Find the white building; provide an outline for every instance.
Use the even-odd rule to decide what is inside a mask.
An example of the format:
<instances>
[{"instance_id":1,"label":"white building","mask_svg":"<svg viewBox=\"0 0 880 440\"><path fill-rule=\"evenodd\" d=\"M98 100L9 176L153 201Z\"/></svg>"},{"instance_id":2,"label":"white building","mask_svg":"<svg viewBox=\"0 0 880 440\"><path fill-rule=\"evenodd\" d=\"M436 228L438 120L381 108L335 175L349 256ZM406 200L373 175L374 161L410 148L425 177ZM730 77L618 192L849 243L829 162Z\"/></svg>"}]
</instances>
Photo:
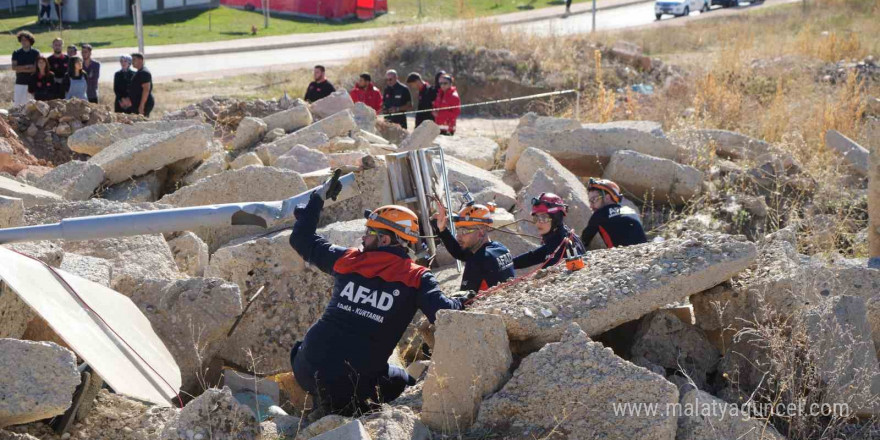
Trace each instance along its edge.
<instances>
[{"instance_id":1,"label":"white building","mask_svg":"<svg viewBox=\"0 0 880 440\"><path fill-rule=\"evenodd\" d=\"M129 17L133 14L131 7L135 0L65 0L62 13L64 22L80 22L110 18ZM219 7L219 0L140 0L143 13L160 12L196 8ZM56 18L53 4L52 19Z\"/></svg>"}]
</instances>

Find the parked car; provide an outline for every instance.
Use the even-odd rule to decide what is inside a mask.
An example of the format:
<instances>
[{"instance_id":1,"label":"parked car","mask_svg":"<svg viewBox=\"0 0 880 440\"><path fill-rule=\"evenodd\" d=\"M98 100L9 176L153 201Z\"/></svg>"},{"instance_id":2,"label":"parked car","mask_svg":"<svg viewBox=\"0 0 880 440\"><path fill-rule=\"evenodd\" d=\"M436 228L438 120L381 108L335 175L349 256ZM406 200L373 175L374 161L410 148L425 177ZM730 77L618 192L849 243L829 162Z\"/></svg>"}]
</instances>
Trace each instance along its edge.
<instances>
[{"instance_id":1,"label":"parked car","mask_svg":"<svg viewBox=\"0 0 880 440\"><path fill-rule=\"evenodd\" d=\"M656 0L655 5L655 14L657 21L664 15L685 16L689 15L691 11L699 10L705 12L709 10L710 6L710 0ZM711 0L713 3L720 0Z\"/></svg>"},{"instance_id":2,"label":"parked car","mask_svg":"<svg viewBox=\"0 0 880 440\"><path fill-rule=\"evenodd\" d=\"M719 5L723 7L738 7L740 3L740 0L711 0L711 5ZM754 5L757 4L763 3L764 0L752 0L750 4Z\"/></svg>"}]
</instances>

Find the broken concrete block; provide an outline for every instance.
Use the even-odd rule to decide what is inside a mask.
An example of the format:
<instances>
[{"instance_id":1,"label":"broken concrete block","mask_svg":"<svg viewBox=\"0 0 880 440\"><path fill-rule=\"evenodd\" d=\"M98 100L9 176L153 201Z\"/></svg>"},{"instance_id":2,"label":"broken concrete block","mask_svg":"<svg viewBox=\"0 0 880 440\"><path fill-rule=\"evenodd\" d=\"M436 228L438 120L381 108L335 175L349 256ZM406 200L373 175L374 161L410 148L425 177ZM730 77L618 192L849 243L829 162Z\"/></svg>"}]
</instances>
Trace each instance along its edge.
<instances>
[{"instance_id":1,"label":"broken concrete block","mask_svg":"<svg viewBox=\"0 0 880 440\"><path fill-rule=\"evenodd\" d=\"M732 405L703 391L692 388L680 397L682 413L678 418L678 424L676 440L698 440L721 439L756 440L783 440L786 438L778 433L774 427L767 422L753 418L746 410L740 410L740 406ZM721 411L720 408L726 408L730 411ZM689 407L691 411L685 412Z\"/></svg>"},{"instance_id":2,"label":"broken concrete block","mask_svg":"<svg viewBox=\"0 0 880 440\"><path fill-rule=\"evenodd\" d=\"M631 150L661 158L676 160L679 155L678 149L665 136L659 123L648 121L618 121L602 124L585 124L580 128L569 130L549 130L521 124L510 138L504 169L514 170L521 153L531 146L547 152L575 174L582 177L599 176L615 152L621 150Z\"/></svg>"},{"instance_id":3,"label":"broken concrete block","mask_svg":"<svg viewBox=\"0 0 880 440\"><path fill-rule=\"evenodd\" d=\"M244 150L252 147L261 140L267 131L268 125L261 119L253 117L244 117L238 124L233 141L233 150Z\"/></svg>"},{"instance_id":4,"label":"broken concrete block","mask_svg":"<svg viewBox=\"0 0 880 440\"><path fill-rule=\"evenodd\" d=\"M438 136L434 141L435 144L440 146L447 156L451 156L486 170L491 170L494 166L497 155L498 156L500 149L499 145L492 139L484 137L469 137L457 135L455 136Z\"/></svg>"},{"instance_id":5,"label":"broken concrete block","mask_svg":"<svg viewBox=\"0 0 880 440\"><path fill-rule=\"evenodd\" d=\"M531 198L540 196L541 192L552 192L562 197L569 206L569 210L566 216L566 223L578 233L586 228L592 213L589 204L589 198L587 190L580 180L548 153L535 148L529 148L523 152L516 166L516 174L521 182L530 182L539 170L554 182L554 188L535 193L535 188L531 188L528 192L524 192L520 198L521 207L520 218L527 218L531 221L530 210L530 204Z\"/></svg>"},{"instance_id":6,"label":"broken concrete block","mask_svg":"<svg viewBox=\"0 0 880 440\"><path fill-rule=\"evenodd\" d=\"M374 109L361 102L353 104L352 111L355 121L359 129L374 135L376 129L377 114Z\"/></svg>"},{"instance_id":7,"label":"broken concrete block","mask_svg":"<svg viewBox=\"0 0 880 440\"><path fill-rule=\"evenodd\" d=\"M307 426L297 434L297 438L307 439L311 439L317 436L352 422L351 418L335 415L331 415L325 416Z\"/></svg>"},{"instance_id":8,"label":"broken concrete block","mask_svg":"<svg viewBox=\"0 0 880 440\"><path fill-rule=\"evenodd\" d=\"M329 167L329 161L327 157L323 152L300 145L296 145L283 155L278 158L273 165L278 168L294 171L302 174L324 169Z\"/></svg>"},{"instance_id":9,"label":"broken concrete block","mask_svg":"<svg viewBox=\"0 0 880 440\"><path fill-rule=\"evenodd\" d=\"M350 151L357 149L357 141L349 137L337 137L331 138L328 143L320 147L319 150L326 153L334 153Z\"/></svg>"},{"instance_id":10,"label":"broken concrete block","mask_svg":"<svg viewBox=\"0 0 880 440\"><path fill-rule=\"evenodd\" d=\"M297 131L300 132L318 132L326 134L328 138L349 136L352 131L356 132L359 130L354 120L351 110L346 110L334 114Z\"/></svg>"},{"instance_id":11,"label":"broken concrete block","mask_svg":"<svg viewBox=\"0 0 880 440\"><path fill-rule=\"evenodd\" d=\"M703 158L708 159L710 155L710 150L714 146L715 155L732 160L754 159L773 150L769 143L732 131L713 129L686 129L669 133L669 137L672 142L682 148L682 159L686 158L689 162Z\"/></svg>"},{"instance_id":12,"label":"broken concrete block","mask_svg":"<svg viewBox=\"0 0 880 440\"><path fill-rule=\"evenodd\" d=\"M679 164L671 160L659 158L629 150L622 150L613 154L603 174L603 178L611 180L618 184L623 192L631 195L640 200L654 201L656 203L672 203L677 205L682 204L700 194L704 177L703 173L694 167Z\"/></svg>"},{"instance_id":13,"label":"broken concrete block","mask_svg":"<svg viewBox=\"0 0 880 440\"><path fill-rule=\"evenodd\" d=\"M410 408L403 406L392 406L385 404L380 409L365 416L361 419L367 431L371 434L374 439L403 440L429 440L432 438L431 433L428 429L413 412Z\"/></svg>"},{"instance_id":14,"label":"broken concrete block","mask_svg":"<svg viewBox=\"0 0 880 440\"><path fill-rule=\"evenodd\" d=\"M242 311L242 297L238 286L218 278L191 278L179 280L163 280L126 278L116 283L116 290L130 298L150 321L157 334L165 344L180 368L183 389L196 390L204 376L207 364L225 344L227 332Z\"/></svg>"},{"instance_id":15,"label":"broken concrete block","mask_svg":"<svg viewBox=\"0 0 880 440\"><path fill-rule=\"evenodd\" d=\"M183 178L183 183L186 185L190 185L204 178L219 174L229 168L229 165L227 159L229 154L224 152L212 154L209 158L205 160Z\"/></svg>"},{"instance_id":16,"label":"broken concrete block","mask_svg":"<svg viewBox=\"0 0 880 440\"><path fill-rule=\"evenodd\" d=\"M858 175L864 177L868 177L869 157L869 150L868 150L839 132L835 130L827 130L825 137L825 146L840 155L846 162L850 169Z\"/></svg>"},{"instance_id":17,"label":"broken concrete block","mask_svg":"<svg viewBox=\"0 0 880 440\"><path fill-rule=\"evenodd\" d=\"M639 356L666 369L682 371L692 378L698 387L703 390L706 386L707 375L714 371L721 356L717 349L710 343L700 329L683 322L672 312L665 310L660 310L643 318L633 339L633 344L630 351L632 357Z\"/></svg>"},{"instance_id":18,"label":"broken concrete block","mask_svg":"<svg viewBox=\"0 0 880 440\"><path fill-rule=\"evenodd\" d=\"M577 324L569 323L560 342L551 344L525 358L504 387L481 404L476 426L505 431L505 438L543 437L551 432L568 432L571 439L614 438L618 439L633 438L674 439L677 427L676 417L672 414L635 417L615 412L615 405L636 403L657 404L661 409L678 402L678 389L662 377L617 357L610 349L590 340Z\"/></svg>"},{"instance_id":19,"label":"broken concrete block","mask_svg":"<svg viewBox=\"0 0 880 440\"><path fill-rule=\"evenodd\" d=\"M213 134L213 129L208 124L200 124L154 134L145 134L121 140L108 147L91 158L89 162L99 166L104 170L106 179L111 183L118 183L134 176L139 176L186 158L200 157L209 152Z\"/></svg>"},{"instance_id":20,"label":"broken concrete block","mask_svg":"<svg viewBox=\"0 0 880 440\"><path fill-rule=\"evenodd\" d=\"M0 430L0 440L41 440L36 437L24 433L20 434L7 431L3 430Z\"/></svg>"},{"instance_id":21,"label":"broken concrete block","mask_svg":"<svg viewBox=\"0 0 880 440\"><path fill-rule=\"evenodd\" d=\"M251 350L256 358L260 358L259 373L272 374L290 370L290 349L297 340L301 340L307 330L321 315L330 298L333 280L311 266L307 267L300 257L289 244L291 230L284 231L255 238L236 241L221 248L215 252L205 273L206 277L218 277L238 284L242 292L251 292L268 283L260 298L260 306L251 308L219 354L224 359L242 367L252 365L246 350Z\"/></svg>"},{"instance_id":22,"label":"broken concrete block","mask_svg":"<svg viewBox=\"0 0 880 440\"><path fill-rule=\"evenodd\" d=\"M868 186L868 200L869 222L868 229L869 255L871 258L869 265L876 268L880 268L880 148L875 147L870 154L869 161L868 177L869 181Z\"/></svg>"},{"instance_id":23,"label":"broken concrete block","mask_svg":"<svg viewBox=\"0 0 880 440\"><path fill-rule=\"evenodd\" d=\"M230 168L234 170L240 169L249 166L264 166L263 162L255 152L251 152L240 155L230 163Z\"/></svg>"},{"instance_id":24,"label":"broken concrete block","mask_svg":"<svg viewBox=\"0 0 880 440\"><path fill-rule=\"evenodd\" d=\"M262 140L263 143L271 143L282 137L286 135L286 132L280 128L275 129L267 132L264 136Z\"/></svg>"},{"instance_id":25,"label":"broken concrete block","mask_svg":"<svg viewBox=\"0 0 880 440\"><path fill-rule=\"evenodd\" d=\"M388 180L387 164L383 157L366 156L362 161L361 170L355 173L355 182L361 194L324 209L319 224L319 228L335 222L362 219L364 210L386 205L391 203L390 186L387 182ZM318 177L316 185L323 183L330 175L329 167L324 175Z\"/></svg>"},{"instance_id":26,"label":"broken concrete block","mask_svg":"<svg viewBox=\"0 0 880 440\"><path fill-rule=\"evenodd\" d=\"M652 59L648 56L644 55L643 49L637 45L626 41L618 40L613 45L606 53L612 58L615 58L628 64L633 67L646 72L652 70Z\"/></svg>"},{"instance_id":27,"label":"broken concrete block","mask_svg":"<svg viewBox=\"0 0 880 440\"><path fill-rule=\"evenodd\" d=\"M296 145L302 145L312 149L316 149L329 142L330 138L327 134L319 131L310 131L300 130L300 131L287 135L269 144L262 145L255 150L264 164L268 166L274 166L277 159L289 151Z\"/></svg>"},{"instance_id":28,"label":"broken concrete block","mask_svg":"<svg viewBox=\"0 0 880 440\"><path fill-rule=\"evenodd\" d=\"M307 190L302 178L297 172L270 167L246 167L238 170L224 172L198 181L162 198L160 203L181 207L228 203L283 200L294 196ZM211 252L234 239L266 232L265 228L257 226L231 226L220 228L201 228L192 231L207 243ZM279 225L279 229L292 226L293 221L286 225Z\"/></svg>"},{"instance_id":29,"label":"broken concrete block","mask_svg":"<svg viewBox=\"0 0 880 440\"><path fill-rule=\"evenodd\" d=\"M263 118L267 126L267 132L277 129L282 129L286 132L292 132L312 124L313 119L308 107L304 106L295 106L283 111L272 114Z\"/></svg>"},{"instance_id":30,"label":"broken concrete block","mask_svg":"<svg viewBox=\"0 0 880 440\"><path fill-rule=\"evenodd\" d=\"M169 240L168 243L175 260L180 271L194 277L200 277L204 275L204 272L209 262L208 245L192 232L186 231Z\"/></svg>"},{"instance_id":31,"label":"broken concrete block","mask_svg":"<svg viewBox=\"0 0 880 440\"><path fill-rule=\"evenodd\" d=\"M390 145L389 141L374 133L362 129L355 135L362 137L366 140L371 144Z\"/></svg>"},{"instance_id":32,"label":"broken concrete block","mask_svg":"<svg viewBox=\"0 0 880 440\"><path fill-rule=\"evenodd\" d=\"M85 200L91 197L96 189L100 186L104 179L104 172L101 167L89 162L75 161L70 161L55 168L37 181L36 186L59 195L65 199L74 201Z\"/></svg>"},{"instance_id":33,"label":"broken concrete block","mask_svg":"<svg viewBox=\"0 0 880 440\"><path fill-rule=\"evenodd\" d=\"M22 338L28 326L28 322L36 316L30 307L13 291L4 283L0 280L0 338L12 338L17 339Z\"/></svg>"},{"instance_id":34,"label":"broken concrete block","mask_svg":"<svg viewBox=\"0 0 880 440\"><path fill-rule=\"evenodd\" d=\"M361 166L363 159L370 154L362 151L351 151L353 152L337 153L332 153L327 156L329 163L329 167L332 169L343 167L351 167L356 168Z\"/></svg>"},{"instance_id":35,"label":"broken concrete block","mask_svg":"<svg viewBox=\"0 0 880 440\"><path fill-rule=\"evenodd\" d=\"M347 90L337 90L331 94L310 104L309 108L316 119L320 120L339 112L353 108L355 104L352 100Z\"/></svg>"},{"instance_id":36,"label":"broken concrete block","mask_svg":"<svg viewBox=\"0 0 880 440\"><path fill-rule=\"evenodd\" d=\"M219 389L211 388L190 402L170 419L161 433L160 440L185 440L198 438L257 440L261 438L259 424L254 415L248 407L237 402L228 388Z\"/></svg>"},{"instance_id":37,"label":"broken concrete block","mask_svg":"<svg viewBox=\"0 0 880 440\"><path fill-rule=\"evenodd\" d=\"M398 151L411 151L430 147L433 143L434 139L440 135L440 128L437 124L430 120L426 120L412 131L399 145Z\"/></svg>"},{"instance_id":38,"label":"broken concrete block","mask_svg":"<svg viewBox=\"0 0 880 440\"><path fill-rule=\"evenodd\" d=\"M9 197L0 195L0 228L7 228L21 226L24 224L24 203L21 198Z\"/></svg>"},{"instance_id":39,"label":"broken concrete block","mask_svg":"<svg viewBox=\"0 0 880 440\"><path fill-rule=\"evenodd\" d=\"M532 111L522 116L518 122L517 128L534 128L538 130L550 132L559 131L573 130L581 128L581 124L578 120L546 116L540 116Z\"/></svg>"},{"instance_id":40,"label":"broken concrete block","mask_svg":"<svg viewBox=\"0 0 880 440\"><path fill-rule=\"evenodd\" d=\"M880 392L880 370L871 335L871 328L866 316L866 304L863 298L848 296L836 296L822 302L804 315L806 333L812 353L815 357L815 366L819 376L827 388L825 402L830 404L846 402L853 414L870 416L879 413L875 396Z\"/></svg>"},{"instance_id":41,"label":"broken concrete block","mask_svg":"<svg viewBox=\"0 0 880 440\"><path fill-rule=\"evenodd\" d=\"M130 203L147 202L155 202L162 194L168 173L167 168L162 169L142 176L131 178L108 188L101 193L101 198L113 201Z\"/></svg>"},{"instance_id":42,"label":"broken concrete block","mask_svg":"<svg viewBox=\"0 0 880 440\"><path fill-rule=\"evenodd\" d=\"M625 322L639 318L650 312L721 283L748 267L755 261L757 254L754 244L725 235L695 233L661 243L653 243L591 252L587 268L572 272L556 268L544 277L521 282L475 303L470 310L485 313L500 314L504 318L510 339L520 341L552 342L558 339L568 322L578 322L590 335L596 335Z\"/></svg>"},{"instance_id":43,"label":"broken concrete block","mask_svg":"<svg viewBox=\"0 0 880 440\"><path fill-rule=\"evenodd\" d=\"M21 199L25 208L29 208L33 206L57 203L63 200L61 196L5 177L0 176L0 196L15 198Z\"/></svg>"},{"instance_id":44,"label":"broken concrete block","mask_svg":"<svg viewBox=\"0 0 880 440\"><path fill-rule=\"evenodd\" d=\"M107 259L86 256L73 253L64 253L63 259L61 263L60 269L102 285L109 287L111 283L112 275L112 265Z\"/></svg>"},{"instance_id":45,"label":"broken concrete block","mask_svg":"<svg viewBox=\"0 0 880 440\"><path fill-rule=\"evenodd\" d=\"M63 414L71 404L73 393L80 381L80 374L77 369L76 358L74 353L53 343L24 341L15 339L0 339L0 377L0 427L22 424Z\"/></svg>"},{"instance_id":46,"label":"broken concrete block","mask_svg":"<svg viewBox=\"0 0 880 440\"><path fill-rule=\"evenodd\" d=\"M446 433L455 433L468 428L473 422L483 398L496 391L507 380L512 358L503 320L498 316L474 313L442 310L437 314L434 346L432 356L433 363L423 387L422 421L433 430Z\"/></svg>"},{"instance_id":47,"label":"broken concrete block","mask_svg":"<svg viewBox=\"0 0 880 440\"><path fill-rule=\"evenodd\" d=\"M360 420L354 420L335 429L323 433L311 438L314 440L372 440L372 438L366 430Z\"/></svg>"},{"instance_id":48,"label":"broken concrete block","mask_svg":"<svg viewBox=\"0 0 880 440\"><path fill-rule=\"evenodd\" d=\"M446 157L445 159L450 182L460 181L465 184L478 203L484 204L494 201L497 205L506 209L512 207L516 204L516 194L511 187L490 172L460 160L453 157Z\"/></svg>"},{"instance_id":49,"label":"broken concrete block","mask_svg":"<svg viewBox=\"0 0 880 440\"><path fill-rule=\"evenodd\" d=\"M158 134L200 124L201 121L193 119L186 119L182 120L165 120L140 122L132 124L117 123L97 124L86 126L74 132L67 140L67 146L73 151L91 156L98 154L102 150L119 141L145 134Z\"/></svg>"}]
</instances>

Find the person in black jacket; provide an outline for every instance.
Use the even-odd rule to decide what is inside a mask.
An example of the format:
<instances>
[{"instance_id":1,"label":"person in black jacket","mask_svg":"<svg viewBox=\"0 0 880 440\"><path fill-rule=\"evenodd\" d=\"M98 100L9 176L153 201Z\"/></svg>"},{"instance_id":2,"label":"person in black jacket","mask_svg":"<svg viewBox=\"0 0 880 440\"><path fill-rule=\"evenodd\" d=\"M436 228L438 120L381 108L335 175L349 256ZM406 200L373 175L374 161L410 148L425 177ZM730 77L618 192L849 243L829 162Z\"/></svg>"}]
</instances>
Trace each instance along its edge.
<instances>
[{"instance_id":1,"label":"person in black jacket","mask_svg":"<svg viewBox=\"0 0 880 440\"><path fill-rule=\"evenodd\" d=\"M144 55L139 53L131 53L132 63L136 71L131 80L128 91L131 104L131 113L138 114L148 117L153 109L155 102L152 92L153 88L152 76L150 71L145 65Z\"/></svg>"},{"instance_id":2,"label":"person in black jacket","mask_svg":"<svg viewBox=\"0 0 880 440\"><path fill-rule=\"evenodd\" d=\"M519 269L541 264L541 268L546 268L555 265L563 258L568 246L575 255L581 255L585 254L585 248L573 230L564 224L564 217L567 212L567 207L564 203L562 198L552 193L542 193L539 197L533 198L531 213L543 241L539 248L515 257L514 262L514 268Z\"/></svg>"},{"instance_id":3,"label":"person in black jacket","mask_svg":"<svg viewBox=\"0 0 880 440\"><path fill-rule=\"evenodd\" d=\"M326 97L335 92L335 87L326 79L325 72L325 67L321 65L315 65L313 75L314 81L309 84L304 99L306 102L311 103Z\"/></svg>"},{"instance_id":4,"label":"person in black jacket","mask_svg":"<svg viewBox=\"0 0 880 440\"><path fill-rule=\"evenodd\" d=\"M294 213L297 219L290 237L290 244L303 259L334 278L332 296L322 316L307 332L303 341L295 344L291 353L291 362L296 380L301 387L315 397L322 409L329 413L352 415L369 411L375 404L392 401L416 381L402 368L388 364L388 359L417 311L421 310L432 323L438 311L444 309L463 310L463 300L444 296L434 275L426 268L415 264L408 254L408 247L418 242L419 231L418 218L410 209L389 204L367 213L366 230L363 237L363 250L335 246L315 233L325 198L335 199L340 190L338 169L329 181L310 195L308 205L297 207Z\"/></svg>"},{"instance_id":5,"label":"person in black jacket","mask_svg":"<svg viewBox=\"0 0 880 440\"><path fill-rule=\"evenodd\" d=\"M509 280L515 276L512 256L509 251L503 244L490 240L489 233L493 221L488 207L477 204L469 204L453 217L456 233L454 237L447 227L448 219L446 209L438 199L437 204L438 212L432 222L433 229L436 231L448 252L456 259L465 262L460 289L464 291L482 291Z\"/></svg>"},{"instance_id":6,"label":"person in black jacket","mask_svg":"<svg viewBox=\"0 0 880 440\"><path fill-rule=\"evenodd\" d=\"M132 57L124 53L120 58L121 69L114 74L114 92L115 96L114 105L114 111L118 113L132 113L132 104L129 95L129 87L135 72L131 69L132 61Z\"/></svg>"},{"instance_id":7,"label":"person in black jacket","mask_svg":"<svg viewBox=\"0 0 880 440\"><path fill-rule=\"evenodd\" d=\"M32 94L37 101L48 101L54 99L56 90L53 72L49 68L48 60L42 56L38 56L36 64L37 68L36 72L32 74L28 89L28 93Z\"/></svg>"},{"instance_id":8,"label":"person in black jacket","mask_svg":"<svg viewBox=\"0 0 880 440\"><path fill-rule=\"evenodd\" d=\"M627 246L648 242L638 213L630 207L621 205L622 195L618 185L610 180L602 179L597 180L591 178L588 183L588 189L589 203L593 213L581 236L582 242L588 245L597 233L599 233L607 249L617 246Z\"/></svg>"},{"instance_id":9,"label":"person in black jacket","mask_svg":"<svg viewBox=\"0 0 880 440\"><path fill-rule=\"evenodd\" d=\"M424 81L419 73L413 72L408 75L406 82L407 86L418 91L418 110L423 112L415 113L415 126L417 127L423 122L427 120L435 120L432 111L422 111L423 110L431 110L437 95L437 91L436 87Z\"/></svg>"}]
</instances>

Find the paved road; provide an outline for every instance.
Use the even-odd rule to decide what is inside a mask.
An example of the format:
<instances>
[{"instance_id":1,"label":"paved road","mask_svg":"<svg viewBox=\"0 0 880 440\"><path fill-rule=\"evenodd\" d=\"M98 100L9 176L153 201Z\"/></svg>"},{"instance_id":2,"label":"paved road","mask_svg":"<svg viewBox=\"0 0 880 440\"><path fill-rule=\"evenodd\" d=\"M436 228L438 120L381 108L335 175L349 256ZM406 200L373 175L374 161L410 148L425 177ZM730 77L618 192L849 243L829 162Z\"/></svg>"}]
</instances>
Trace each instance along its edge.
<instances>
[{"instance_id":1,"label":"paved road","mask_svg":"<svg viewBox=\"0 0 880 440\"><path fill-rule=\"evenodd\" d=\"M331 66L343 64L354 58L366 56L377 42L371 40L364 41L227 54L201 55L185 57L156 59L150 60L148 64L157 82L169 81L181 77L191 79L214 78L256 72L263 72L267 69L280 70L308 67L318 63ZM665 16L659 21L655 21L652 2L599 11L597 15L597 29L603 31L635 27L677 25L702 18L740 13L752 8L792 2L800 0L768 0L763 5L747 5L723 10L716 8L707 13L694 12L688 17L678 17ZM528 23L504 25L505 30L516 32L527 32L539 35L567 35L590 32L591 24L591 14L576 14L566 18L559 17ZM112 75L103 75L101 82L112 81Z\"/></svg>"}]
</instances>

